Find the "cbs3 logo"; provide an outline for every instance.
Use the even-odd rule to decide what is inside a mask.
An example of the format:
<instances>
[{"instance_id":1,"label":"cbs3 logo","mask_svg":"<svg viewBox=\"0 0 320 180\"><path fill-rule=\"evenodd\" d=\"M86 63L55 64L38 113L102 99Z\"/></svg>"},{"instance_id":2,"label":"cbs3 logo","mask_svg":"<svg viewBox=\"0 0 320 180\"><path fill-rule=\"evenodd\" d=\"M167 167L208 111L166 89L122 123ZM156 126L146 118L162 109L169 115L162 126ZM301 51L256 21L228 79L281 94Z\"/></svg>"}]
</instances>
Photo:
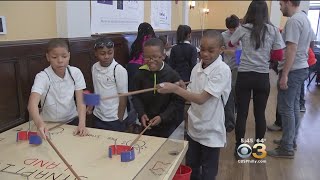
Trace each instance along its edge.
<instances>
[{"instance_id":1,"label":"cbs3 logo","mask_svg":"<svg viewBox=\"0 0 320 180\"><path fill-rule=\"evenodd\" d=\"M246 144L241 144L237 149L237 154L242 158L248 158L252 153L252 156L258 159L262 159L266 157L267 153L266 151L266 147L265 145L261 143L256 143L251 149L250 145Z\"/></svg>"}]
</instances>

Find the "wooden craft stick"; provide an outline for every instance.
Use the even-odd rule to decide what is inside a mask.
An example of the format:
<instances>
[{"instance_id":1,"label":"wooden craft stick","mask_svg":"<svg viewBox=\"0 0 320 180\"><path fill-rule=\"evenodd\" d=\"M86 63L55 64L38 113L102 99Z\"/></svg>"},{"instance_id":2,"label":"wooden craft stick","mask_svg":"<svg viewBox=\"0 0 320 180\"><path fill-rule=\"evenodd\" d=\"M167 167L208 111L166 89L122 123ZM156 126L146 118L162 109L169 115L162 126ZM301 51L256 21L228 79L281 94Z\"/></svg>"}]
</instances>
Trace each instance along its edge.
<instances>
[{"instance_id":1,"label":"wooden craft stick","mask_svg":"<svg viewBox=\"0 0 320 180\"><path fill-rule=\"evenodd\" d=\"M144 89L130 92L117 95L105 97L101 98L101 100L105 100L119 97L128 96L139 94L148 92L153 91L158 89L156 88L147 88L149 89ZM189 80L188 82L184 82L185 84L189 84L190 82Z\"/></svg>"},{"instance_id":2,"label":"wooden craft stick","mask_svg":"<svg viewBox=\"0 0 320 180\"><path fill-rule=\"evenodd\" d=\"M47 138L48 143L49 143L54 150L60 158L70 170L74 176L75 176L77 180L81 180L79 176L77 174L73 169L71 166L66 160L55 146L51 141L50 138Z\"/></svg>"},{"instance_id":3,"label":"wooden craft stick","mask_svg":"<svg viewBox=\"0 0 320 180\"><path fill-rule=\"evenodd\" d=\"M50 131L61 126L69 123L73 121L73 120L77 117L73 118L69 120L66 122L62 122L48 129L48 131Z\"/></svg>"},{"instance_id":4,"label":"wooden craft stick","mask_svg":"<svg viewBox=\"0 0 320 180\"><path fill-rule=\"evenodd\" d=\"M68 124L65 122L61 123L60 123L48 129L48 131L50 131L59 127L65 124Z\"/></svg>"},{"instance_id":5,"label":"wooden craft stick","mask_svg":"<svg viewBox=\"0 0 320 180\"><path fill-rule=\"evenodd\" d=\"M146 130L150 127L153 122L152 120L148 125L149 126L146 126L144 130L140 133L136 139L134 139L134 140L130 145L131 148L140 138Z\"/></svg>"}]
</instances>

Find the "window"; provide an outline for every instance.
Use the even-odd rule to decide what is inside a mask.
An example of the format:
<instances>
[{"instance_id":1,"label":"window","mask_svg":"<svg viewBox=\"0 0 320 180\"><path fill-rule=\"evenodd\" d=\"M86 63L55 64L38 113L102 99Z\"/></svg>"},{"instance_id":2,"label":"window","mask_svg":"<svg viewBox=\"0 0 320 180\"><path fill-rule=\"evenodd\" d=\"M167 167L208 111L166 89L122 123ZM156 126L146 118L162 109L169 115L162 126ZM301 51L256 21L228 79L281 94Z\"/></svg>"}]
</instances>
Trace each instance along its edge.
<instances>
[{"instance_id":1,"label":"window","mask_svg":"<svg viewBox=\"0 0 320 180\"><path fill-rule=\"evenodd\" d=\"M320 10L320 1L310 1L310 8L308 12L308 19L310 20L311 26L313 30L316 35L317 38L315 39L318 41L320 41Z\"/></svg>"},{"instance_id":2,"label":"window","mask_svg":"<svg viewBox=\"0 0 320 180\"><path fill-rule=\"evenodd\" d=\"M317 34L318 30L319 22L319 16L320 10L309 10L308 13L308 17L311 23L311 26L315 34Z\"/></svg>"}]
</instances>

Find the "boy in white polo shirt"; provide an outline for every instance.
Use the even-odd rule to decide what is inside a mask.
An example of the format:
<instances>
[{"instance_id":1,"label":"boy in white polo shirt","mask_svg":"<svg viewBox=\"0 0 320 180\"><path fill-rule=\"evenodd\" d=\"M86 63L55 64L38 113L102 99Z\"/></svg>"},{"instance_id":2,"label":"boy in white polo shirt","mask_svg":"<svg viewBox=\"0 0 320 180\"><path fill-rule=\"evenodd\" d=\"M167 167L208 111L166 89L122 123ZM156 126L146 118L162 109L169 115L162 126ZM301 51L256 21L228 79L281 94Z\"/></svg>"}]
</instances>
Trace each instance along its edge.
<instances>
[{"instance_id":1,"label":"boy in white polo shirt","mask_svg":"<svg viewBox=\"0 0 320 180\"><path fill-rule=\"evenodd\" d=\"M128 77L126 69L119 64L114 60L114 43L109 39L104 37L96 40L94 47L95 55L98 60L92 67L92 75L94 88L94 92L98 94L102 97L115 95L128 92ZM127 97L120 97L107 100L101 101L99 105L95 107L93 112L94 118L94 127L101 129L117 131L125 131L125 123L122 121L127 118L127 112L126 108L127 104ZM86 109L90 114L93 107L90 107Z\"/></svg>"},{"instance_id":2,"label":"boy in white polo shirt","mask_svg":"<svg viewBox=\"0 0 320 180\"><path fill-rule=\"evenodd\" d=\"M228 99L231 89L231 71L227 64L222 61L221 53L224 51L224 42L221 33L211 30L205 33L201 40L200 52L201 62L194 67L191 74L191 82L188 86L187 91L174 84L170 83L161 83L158 90L159 93L175 93L180 96L191 102L191 106L188 111L188 135L189 147L186 158L186 162L192 169L191 179L211 180L215 180L218 170L220 148L225 146L226 140L226 131L224 123L225 119L224 110L224 105L222 99Z\"/></svg>"},{"instance_id":3,"label":"boy in white polo shirt","mask_svg":"<svg viewBox=\"0 0 320 180\"><path fill-rule=\"evenodd\" d=\"M51 65L36 75L31 91L31 93L28 104L28 110L31 118L35 123L40 133L38 134L45 140L48 130L44 122L67 122L73 120L67 124L75 125L79 125L74 133L83 136L87 134L86 123L86 108L83 102L83 91L86 87L85 81L82 72L76 67L69 66L70 54L68 44L64 39L53 39L49 41L47 50L46 57L50 64ZM38 107L40 101L42 112ZM75 94L77 106L76 105L74 99Z\"/></svg>"}]
</instances>

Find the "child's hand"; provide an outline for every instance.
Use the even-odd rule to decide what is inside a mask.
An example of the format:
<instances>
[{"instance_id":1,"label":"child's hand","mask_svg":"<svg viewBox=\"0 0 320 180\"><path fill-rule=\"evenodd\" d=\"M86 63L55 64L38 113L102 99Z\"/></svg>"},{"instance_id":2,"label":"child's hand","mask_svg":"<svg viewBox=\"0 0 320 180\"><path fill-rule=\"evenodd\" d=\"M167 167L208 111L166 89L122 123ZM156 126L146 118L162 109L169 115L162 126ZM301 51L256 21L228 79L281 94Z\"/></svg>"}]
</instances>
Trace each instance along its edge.
<instances>
[{"instance_id":1,"label":"child's hand","mask_svg":"<svg viewBox=\"0 0 320 180\"><path fill-rule=\"evenodd\" d=\"M73 134L76 135L82 136L86 136L88 133L88 131L86 127L84 126L86 125L79 124L75 130Z\"/></svg>"},{"instance_id":2,"label":"child's hand","mask_svg":"<svg viewBox=\"0 0 320 180\"><path fill-rule=\"evenodd\" d=\"M141 117L141 122L143 126L143 127L147 127L147 123L149 120L148 116L145 114Z\"/></svg>"},{"instance_id":3,"label":"child's hand","mask_svg":"<svg viewBox=\"0 0 320 180\"><path fill-rule=\"evenodd\" d=\"M86 111L86 112L88 115L92 114L93 108L93 106L87 106Z\"/></svg>"},{"instance_id":4,"label":"child's hand","mask_svg":"<svg viewBox=\"0 0 320 180\"><path fill-rule=\"evenodd\" d=\"M46 140L48 133L48 131L47 126L46 128L44 123L38 127L38 134L42 139Z\"/></svg>"},{"instance_id":5,"label":"child's hand","mask_svg":"<svg viewBox=\"0 0 320 180\"><path fill-rule=\"evenodd\" d=\"M155 126L159 124L160 122L161 124L161 117L159 116L155 116L154 118L150 120L150 124L151 123L153 124L150 126Z\"/></svg>"},{"instance_id":6,"label":"child's hand","mask_svg":"<svg viewBox=\"0 0 320 180\"><path fill-rule=\"evenodd\" d=\"M185 82L182 80L179 81L174 84L176 84L182 88L185 89L187 89Z\"/></svg>"},{"instance_id":7,"label":"child's hand","mask_svg":"<svg viewBox=\"0 0 320 180\"><path fill-rule=\"evenodd\" d=\"M171 83L170 83L164 82L166 83L160 83L157 88L158 88L158 93L164 93L162 94L168 93L172 93L176 91L177 89L178 91L179 86L175 84Z\"/></svg>"}]
</instances>

